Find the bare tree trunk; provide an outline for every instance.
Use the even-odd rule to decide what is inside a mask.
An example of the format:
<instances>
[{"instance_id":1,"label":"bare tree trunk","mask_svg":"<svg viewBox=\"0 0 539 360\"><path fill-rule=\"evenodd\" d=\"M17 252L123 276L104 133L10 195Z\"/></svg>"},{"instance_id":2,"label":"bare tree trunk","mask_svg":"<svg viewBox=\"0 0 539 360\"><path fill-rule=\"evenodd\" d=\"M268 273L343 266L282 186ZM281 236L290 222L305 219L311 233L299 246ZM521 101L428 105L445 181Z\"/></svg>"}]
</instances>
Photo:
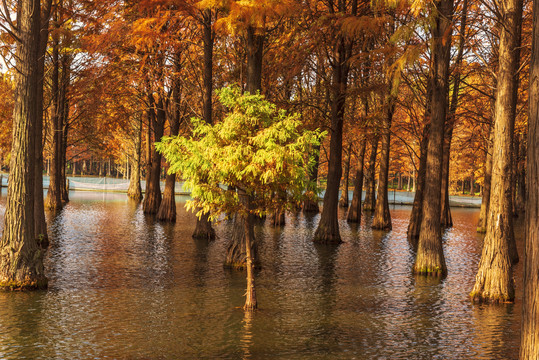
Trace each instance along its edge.
<instances>
[{"instance_id":1,"label":"bare tree trunk","mask_svg":"<svg viewBox=\"0 0 539 360\"><path fill-rule=\"evenodd\" d=\"M213 51L215 34L212 27L212 13L211 9L206 9L203 15L203 32L204 54L204 88L203 99L204 119L207 124L213 124L212 109L213 77ZM202 214L201 218L197 218L195 230L192 237L196 239L201 239L214 240L216 235L211 223L209 220L209 214Z\"/></svg>"},{"instance_id":2,"label":"bare tree trunk","mask_svg":"<svg viewBox=\"0 0 539 360\"><path fill-rule=\"evenodd\" d=\"M249 214L249 215L243 217L245 240L246 268L247 285L246 294L246 301L244 306L244 310L249 311L257 310L257 301L255 287L254 260L251 246L254 242L253 220L253 216ZM250 210L250 199L241 189L238 193L246 199L246 201Z\"/></svg>"},{"instance_id":3,"label":"bare tree trunk","mask_svg":"<svg viewBox=\"0 0 539 360\"><path fill-rule=\"evenodd\" d=\"M499 51L499 67L497 75L498 85L496 91L496 100L494 129L493 158L490 204L488 214L487 227L482 254L474 287L470 295L475 302L514 302L514 288L511 264L518 260L513 230L511 175L512 147L516 109L516 89L518 85L519 51L522 15L522 0L509 0L501 4L501 15L504 22L501 31Z\"/></svg>"},{"instance_id":4,"label":"bare tree trunk","mask_svg":"<svg viewBox=\"0 0 539 360\"><path fill-rule=\"evenodd\" d=\"M522 140L520 141L520 145L518 161L517 181L518 185L515 207L517 212L520 214L525 212L526 202L526 169L525 165L526 161L526 144L524 140L524 135L520 135L522 136Z\"/></svg>"},{"instance_id":5,"label":"bare tree trunk","mask_svg":"<svg viewBox=\"0 0 539 360\"><path fill-rule=\"evenodd\" d=\"M142 125L142 115L137 113L136 118L133 122L134 127L135 143L135 152L134 156L129 158L132 160L131 165L132 169L131 171L130 182L128 190L128 197L139 203L142 199L142 192L140 180L141 180L141 159ZM102 168L101 166L102 162L100 160L100 174Z\"/></svg>"},{"instance_id":6,"label":"bare tree trunk","mask_svg":"<svg viewBox=\"0 0 539 360\"><path fill-rule=\"evenodd\" d=\"M394 101L390 95L387 107L387 112L383 122L382 145L380 160L379 182L377 198L373 220L372 228L382 230L391 230L392 227L388 201L388 191L389 175L391 128L392 119L395 107L394 105Z\"/></svg>"},{"instance_id":7,"label":"bare tree trunk","mask_svg":"<svg viewBox=\"0 0 539 360\"><path fill-rule=\"evenodd\" d=\"M48 210L60 210L63 206L61 199L61 174L62 128L61 107L60 103L61 99L59 88L60 75L59 70L60 65L59 58L59 37L58 30L53 34L52 57L52 90L51 88L52 106L51 110L52 118L51 124L52 126L52 142L53 158L47 196L44 205ZM54 11L53 20L56 31L59 27L58 22L58 7Z\"/></svg>"},{"instance_id":8,"label":"bare tree trunk","mask_svg":"<svg viewBox=\"0 0 539 360\"><path fill-rule=\"evenodd\" d=\"M427 159L428 135L430 126L428 123L424 126L420 148L420 152L419 167L417 177L415 193L407 234L409 242L415 247L417 246L417 241L419 237L422 219L423 191L425 183L426 165ZM430 109L427 109L428 113L427 117L430 116Z\"/></svg>"},{"instance_id":9,"label":"bare tree trunk","mask_svg":"<svg viewBox=\"0 0 539 360\"><path fill-rule=\"evenodd\" d=\"M371 145L371 149L370 156L365 178L365 183L366 193L363 208L364 211L369 212L374 211L375 207L376 200L375 195L375 182L376 162L378 145L379 139L379 135L375 135L372 140Z\"/></svg>"},{"instance_id":10,"label":"bare tree trunk","mask_svg":"<svg viewBox=\"0 0 539 360\"><path fill-rule=\"evenodd\" d=\"M347 154L346 152L347 156L344 166L344 185L339 202L339 206L345 208L349 207L349 197L348 193L349 187L349 179L350 165L351 155L352 157L351 150L351 144L349 144Z\"/></svg>"},{"instance_id":11,"label":"bare tree trunk","mask_svg":"<svg viewBox=\"0 0 539 360\"><path fill-rule=\"evenodd\" d=\"M527 162L527 177L526 182L528 186L526 209L526 233L524 269L524 291L522 305L520 360L536 360L539 353L539 3L533 2L533 29L530 72L529 103L529 112Z\"/></svg>"},{"instance_id":12,"label":"bare tree trunk","mask_svg":"<svg viewBox=\"0 0 539 360\"><path fill-rule=\"evenodd\" d=\"M358 156L358 168L356 172L356 176L354 182L354 190L351 205L348 212L347 219L348 222L357 223L359 224L361 220L361 202L363 190L363 174L364 162L366 147L366 139L367 138L363 137L360 143L360 148Z\"/></svg>"},{"instance_id":13,"label":"bare tree trunk","mask_svg":"<svg viewBox=\"0 0 539 360\"><path fill-rule=\"evenodd\" d=\"M428 147L422 210L422 218L415 263L413 269L414 274L441 276L445 276L447 271L442 243L440 219L441 215L441 206L440 199L442 174L444 125L448 108L447 100L448 94L449 65L451 42L451 24L453 12L453 0L443 0L434 2L438 12L435 18L435 23L431 25L432 37L432 84L432 108Z\"/></svg>"},{"instance_id":14,"label":"bare tree trunk","mask_svg":"<svg viewBox=\"0 0 539 360\"><path fill-rule=\"evenodd\" d=\"M39 247L35 237L34 216L35 167L33 161L35 154L35 127L37 122L41 120L38 113L38 67L40 44L39 39L41 27L40 22L41 13L39 0L26 0L19 3L17 18L18 30L18 40L16 44L16 55L17 61L15 105L13 116L13 137L10 164L10 175L4 220L4 225L0 248L0 287L13 290L38 289L47 288L47 279L44 274L43 259L43 252Z\"/></svg>"},{"instance_id":15,"label":"bare tree trunk","mask_svg":"<svg viewBox=\"0 0 539 360\"><path fill-rule=\"evenodd\" d=\"M40 32L37 75L38 79L38 97L36 102L38 107L37 111L38 121L36 122L35 147L35 179L34 227L35 235L38 240L40 246L45 249L48 245L48 236L47 227L44 210L43 181L43 125L44 121L43 117L44 111L43 105L44 93L45 59L47 48L49 29L49 22L52 6L52 0L46 0L42 9L40 24L41 28Z\"/></svg>"},{"instance_id":16,"label":"bare tree trunk","mask_svg":"<svg viewBox=\"0 0 539 360\"><path fill-rule=\"evenodd\" d=\"M489 208L490 201L491 187L492 165L492 158L494 138L494 127L492 123L489 132L489 141L487 147L487 151L485 163L485 169L484 182L482 194L482 201L480 211L480 215L477 227L477 232L482 233L486 233L487 221L487 216Z\"/></svg>"},{"instance_id":17,"label":"bare tree trunk","mask_svg":"<svg viewBox=\"0 0 539 360\"><path fill-rule=\"evenodd\" d=\"M147 214L155 214L158 212L162 198L160 185L161 167L161 155L152 144L151 147L151 167L149 173L149 180L146 185L145 197L143 203L143 212ZM153 123L152 125L153 129L153 133L155 141L160 141L164 132L164 126L166 118L164 99L162 94L160 94L156 105L154 117L152 117Z\"/></svg>"},{"instance_id":18,"label":"bare tree trunk","mask_svg":"<svg viewBox=\"0 0 539 360\"><path fill-rule=\"evenodd\" d=\"M303 213L319 213L319 207L318 202L314 199L310 198L305 200L303 204ZM315 150L316 150L316 154L314 160L315 164L311 170L309 176L311 181L316 185L318 177L319 157L320 145L318 145ZM314 193L316 189L307 189Z\"/></svg>"}]
</instances>

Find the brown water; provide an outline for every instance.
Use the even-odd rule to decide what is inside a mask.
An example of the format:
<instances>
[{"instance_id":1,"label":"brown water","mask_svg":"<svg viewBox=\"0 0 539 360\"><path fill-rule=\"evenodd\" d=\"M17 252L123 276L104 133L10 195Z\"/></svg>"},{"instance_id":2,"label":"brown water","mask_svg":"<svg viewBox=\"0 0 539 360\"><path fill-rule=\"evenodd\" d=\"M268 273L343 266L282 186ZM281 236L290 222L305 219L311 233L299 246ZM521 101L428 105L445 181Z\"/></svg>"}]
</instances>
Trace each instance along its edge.
<instances>
[{"instance_id":1,"label":"brown water","mask_svg":"<svg viewBox=\"0 0 539 360\"><path fill-rule=\"evenodd\" d=\"M516 266L517 301L514 305L494 306L473 306L467 297L473 283L482 241L475 232L478 210L453 209L455 227L445 233L445 251L449 275L443 282L411 276L413 257L405 236L410 210L408 206L392 209L393 232L371 231L368 219L358 228L341 221L341 234L346 243L337 247L315 246L311 239L319 217L288 216L285 228L258 227L262 267L256 280L260 310L248 317L241 309L245 284L244 275L225 270L222 266L230 225L225 223L217 226L218 240L209 243L193 241L194 217L178 205L178 222L174 225L156 223L121 194L71 192L69 205L57 216L49 214L51 245L46 256L46 268L50 283L49 291L28 293L0 293L0 359L41 358L77 359L96 358L269 359L514 359L518 356L522 280L521 265ZM522 252L522 234L517 233L517 242ZM5 204L5 189L0 204Z\"/></svg>"}]
</instances>

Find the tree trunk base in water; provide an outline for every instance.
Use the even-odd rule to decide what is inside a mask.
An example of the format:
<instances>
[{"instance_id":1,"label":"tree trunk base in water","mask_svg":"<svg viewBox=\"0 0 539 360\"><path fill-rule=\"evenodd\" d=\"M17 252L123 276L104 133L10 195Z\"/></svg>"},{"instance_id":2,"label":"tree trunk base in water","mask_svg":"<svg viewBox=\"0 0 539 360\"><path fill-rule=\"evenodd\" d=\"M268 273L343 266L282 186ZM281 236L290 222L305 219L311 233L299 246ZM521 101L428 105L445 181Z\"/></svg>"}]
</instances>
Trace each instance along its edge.
<instances>
[{"instance_id":1,"label":"tree trunk base in water","mask_svg":"<svg viewBox=\"0 0 539 360\"><path fill-rule=\"evenodd\" d=\"M27 279L19 281L8 279L0 279L0 291L22 291L41 290L45 290L48 286L48 282L46 278L42 278L44 279L34 280Z\"/></svg>"},{"instance_id":2,"label":"tree trunk base in water","mask_svg":"<svg viewBox=\"0 0 539 360\"><path fill-rule=\"evenodd\" d=\"M476 230L477 232L478 233L485 234L487 229L486 230L486 226L478 226Z\"/></svg>"},{"instance_id":3,"label":"tree trunk base in water","mask_svg":"<svg viewBox=\"0 0 539 360\"><path fill-rule=\"evenodd\" d=\"M245 249L245 237L243 221L242 217L236 216L234 221L231 240L227 248L224 266L226 268L242 271L246 269L247 264L246 260L247 256ZM261 268L258 260L257 241L251 241L251 252L253 260L253 267L257 269ZM254 233L253 229L250 230ZM252 237L254 240L254 235Z\"/></svg>"},{"instance_id":4,"label":"tree trunk base in water","mask_svg":"<svg viewBox=\"0 0 539 360\"><path fill-rule=\"evenodd\" d=\"M336 244L334 245L340 244L343 242L341 238L338 229L336 232L329 229L323 226L319 225L314 235L313 242L321 244Z\"/></svg>"},{"instance_id":5,"label":"tree trunk base in water","mask_svg":"<svg viewBox=\"0 0 539 360\"><path fill-rule=\"evenodd\" d=\"M320 208L319 207L318 202L317 202L310 200L305 200L303 204L303 212L306 213L316 213L320 212Z\"/></svg>"},{"instance_id":6,"label":"tree trunk base in water","mask_svg":"<svg viewBox=\"0 0 539 360\"><path fill-rule=\"evenodd\" d=\"M195 230L192 236L195 239L211 241L215 240L216 236L215 230L213 228L210 221L208 219L208 214L203 214L200 219L197 218Z\"/></svg>"},{"instance_id":7,"label":"tree trunk base in water","mask_svg":"<svg viewBox=\"0 0 539 360\"><path fill-rule=\"evenodd\" d=\"M281 227L285 225L285 211L277 211L273 213L271 217L271 225L274 227Z\"/></svg>"},{"instance_id":8,"label":"tree trunk base in water","mask_svg":"<svg viewBox=\"0 0 539 360\"><path fill-rule=\"evenodd\" d=\"M167 222L176 222L176 206L175 202L174 195L170 196L164 196L157 213L157 220Z\"/></svg>"},{"instance_id":9,"label":"tree trunk base in water","mask_svg":"<svg viewBox=\"0 0 539 360\"><path fill-rule=\"evenodd\" d=\"M136 191L134 192L128 192L128 197L134 201L139 203L141 202L143 198L142 193L141 191Z\"/></svg>"}]
</instances>

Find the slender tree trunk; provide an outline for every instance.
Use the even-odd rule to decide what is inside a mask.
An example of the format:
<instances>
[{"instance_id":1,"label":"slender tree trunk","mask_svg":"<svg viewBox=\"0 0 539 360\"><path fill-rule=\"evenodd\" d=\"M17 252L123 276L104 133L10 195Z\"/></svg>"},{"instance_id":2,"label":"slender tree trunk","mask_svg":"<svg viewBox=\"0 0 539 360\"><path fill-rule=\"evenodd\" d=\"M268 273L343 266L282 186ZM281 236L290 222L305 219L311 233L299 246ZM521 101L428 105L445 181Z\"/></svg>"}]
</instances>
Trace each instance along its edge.
<instances>
[{"instance_id":1,"label":"slender tree trunk","mask_svg":"<svg viewBox=\"0 0 539 360\"><path fill-rule=\"evenodd\" d=\"M425 184L425 180L427 157L427 152L429 137L428 137L430 126L428 122L424 127L420 147L420 152L419 167L417 177L415 193L407 234L408 240L416 248L419 237L422 219L423 193ZM426 117L430 117L430 108L428 108ZM430 103L429 99L427 103Z\"/></svg>"},{"instance_id":2,"label":"slender tree trunk","mask_svg":"<svg viewBox=\"0 0 539 360\"><path fill-rule=\"evenodd\" d=\"M130 182L128 190L128 197L139 203L142 199L142 192L140 180L141 180L141 159L142 125L142 115L137 113L136 118L133 122L134 127L135 143L135 152L134 156L130 158L132 162L131 165L132 169L131 171ZM102 162L100 160L100 174L101 172L101 166Z\"/></svg>"},{"instance_id":3,"label":"slender tree trunk","mask_svg":"<svg viewBox=\"0 0 539 360\"><path fill-rule=\"evenodd\" d=\"M163 221L176 222L175 181L176 183L176 174L169 174L167 173L165 183L165 188L162 200L157 215L157 219ZM179 132L181 117L180 105L181 101L181 88L179 79L175 79L173 99L174 99L174 114L169 118L170 126L170 136L177 136ZM176 59L175 70L179 74L181 70L180 59Z\"/></svg>"},{"instance_id":4,"label":"slender tree trunk","mask_svg":"<svg viewBox=\"0 0 539 360\"><path fill-rule=\"evenodd\" d=\"M447 99L448 93L449 66L451 42L451 24L453 12L453 0L442 0L434 2L438 12L432 27L432 87L431 118L427 156L422 212L422 218L415 263L413 269L414 274L441 276L445 276L447 271L442 243L440 218L441 214L441 203L440 199L442 174L444 126L448 109Z\"/></svg>"},{"instance_id":5,"label":"slender tree trunk","mask_svg":"<svg viewBox=\"0 0 539 360\"><path fill-rule=\"evenodd\" d=\"M40 25L41 27L39 42L38 67L37 72L38 80L38 85L37 112L38 120L36 124L35 145L35 179L34 227L35 235L41 247L45 248L49 245L47 227L44 210L43 181L43 164L44 160L43 155L43 116L44 110L43 106L44 92L45 60L49 31L49 22L52 5L52 0L46 0L42 9Z\"/></svg>"},{"instance_id":6,"label":"slender tree trunk","mask_svg":"<svg viewBox=\"0 0 539 360\"><path fill-rule=\"evenodd\" d=\"M356 176L354 182L354 190L351 205L349 209L347 217L347 221L353 223L361 223L361 202L363 190L363 174L364 162L366 147L366 139L367 138L363 137L360 143L360 148L358 156L358 168L356 172Z\"/></svg>"},{"instance_id":7,"label":"slender tree trunk","mask_svg":"<svg viewBox=\"0 0 539 360\"><path fill-rule=\"evenodd\" d=\"M518 186L515 207L518 213L524 213L526 204L526 169L525 165L526 161L526 144L524 141L524 135L522 135L522 139L520 142L519 154L518 163L518 169L517 173L518 181L517 179Z\"/></svg>"},{"instance_id":8,"label":"slender tree trunk","mask_svg":"<svg viewBox=\"0 0 539 360\"><path fill-rule=\"evenodd\" d=\"M312 197L304 201L303 206L303 213L318 213L319 211L318 198L316 194L316 189L307 189L312 192ZM314 159L315 164L311 170L309 175L310 181L314 183L316 187L318 177L319 159L320 145L318 145L315 150L316 152Z\"/></svg>"},{"instance_id":9,"label":"slender tree trunk","mask_svg":"<svg viewBox=\"0 0 539 360\"><path fill-rule=\"evenodd\" d=\"M337 58L333 67L333 80L331 106L331 129L330 150L326 190L324 198L324 204L321 216L320 221L314 235L314 241L320 243L333 243L337 244L342 242L339 231L338 216L338 203L339 187L342 174L342 144L344 115L349 67L346 62L348 58L346 54L350 51L343 36L338 41L337 52L336 54Z\"/></svg>"},{"instance_id":10,"label":"slender tree trunk","mask_svg":"<svg viewBox=\"0 0 539 360\"><path fill-rule=\"evenodd\" d=\"M453 225L450 207L449 194L449 183L450 161L450 154L452 137L453 129L453 121L449 119L446 123L446 127L445 132L443 148L442 170L441 195L441 215L440 223L443 228L453 227Z\"/></svg>"},{"instance_id":11,"label":"slender tree trunk","mask_svg":"<svg viewBox=\"0 0 539 360\"><path fill-rule=\"evenodd\" d=\"M212 26L212 12L210 8L204 11L203 20L203 31L204 53L204 88L203 99L204 119L207 124L213 124L212 109L213 79L213 52L215 35ZM195 230L192 237L196 239L201 239L214 240L216 236L215 232L209 219L209 214L202 214L200 218L197 218Z\"/></svg>"},{"instance_id":12,"label":"slender tree trunk","mask_svg":"<svg viewBox=\"0 0 539 360\"><path fill-rule=\"evenodd\" d=\"M61 178L60 182L61 198L63 205L69 202L68 182L66 176L67 154L67 146L69 127L69 102L67 99L67 94L70 78L70 60L67 55L64 54L62 66L62 88L63 88L61 101L62 107L62 133L61 142L60 173Z\"/></svg>"},{"instance_id":13,"label":"slender tree trunk","mask_svg":"<svg viewBox=\"0 0 539 360\"><path fill-rule=\"evenodd\" d=\"M352 157L351 150L351 144L349 144L347 153L347 157L344 166L344 187L341 193L341 196L339 202L339 206L342 207L347 208L349 205L349 198L348 194L349 186L349 179L350 165L351 155Z\"/></svg>"},{"instance_id":14,"label":"slender tree trunk","mask_svg":"<svg viewBox=\"0 0 539 360\"><path fill-rule=\"evenodd\" d=\"M143 212L147 214L155 214L158 212L162 198L160 185L161 165L161 155L151 143L151 167L149 170L149 180L146 185L145 197L143 203ZM154 115L152 118L153 122L152 127L155 141L159 141L162 137L164 132L164 124L166 119L166 115L164 105L164 100L161 93L157 102Z\"/></svg>"},{"instance_id":15,"label":"slender tree trunk","mask_svg":"<svg viewBox=\"0 0 539 360\"><path fill-rule=\"evenodd\" d=\"M253 220L253 216L250 214L243 217L245 245L246 263L246 279L247 277L246 301L244 306L244 310L249 311L257 310L257 301L255 288L254 259L252 251L252 246L255 242ZM250 198L241 189L238 193L246 199L248 209L250 209Z\"/></svg>"},{"instance_id":16,"label":"slender tree trunk","mask_svg":"<svg viewBox=\"0 0 539 360\"><path fill-rule=\"evenodd\" d=\"M43 259L43 252L39 247L35 237L34 220L34 194L35 168L33 161L35 154L35 129L37 121L41 120L37 111L39 72L38 67L40 44L39 40L40 32L40 19L41 13L39 0L28 0L20 2L17 15L18 33L19 40L16 45L17 70L16 75L16 92L13 119L13 137L10 164L10 175L4 220L4 225L0 248L0 287L13 290L38 289L47 287L47 279L44 274Z\"/></svg>"},{"instance_id":17,"label":"slender tree trunk","mask_svg":"<svg viewBox=\"0 0 539 360\"><path fill-rule=\"evenodd\" d=\"M494 137L494 127L492 123L489 132L489 139L485 163L485 169L484 182L482 194L482 201L480 211L480 215L477 227L477 232L482 233L486 233L487 221L487 216L489 208L490 201L491 187L492 165L492 160Z\"/></svg>"},{"instance_id":18,"label":"slender tree trunk","mask_svg":"<svg viewBox=\"0 0 539 360\"><path fill-rule=\"evenodd\" d=\"M247 73L246 88L247 92L254 94L258 91L261 91L262 77L263 52L264 48L264 35L258 34L253 27L247 27L247 41L246 45L247 61ZM245 250L247 241L244 229L245 222L254 220L244 219L242 216L236 215L234 221L231 241L227 249L227 254L225 262L225 266L240 269L247 267L246 260L247 255ZM253 235L251 238L250 255L255 264L258 258L256 242Z\"/></svg>"},{"instance_id":19,"label":"slender tree trunk","mask_svg":"<svg viewBox=\"0 0 539 360\"><path fill-rule=\"evenodd\" d=\"M395 107L394 105L394 101L389 95L389 100L387 106L387 112L383 122L382 145L380 161L379 182L377 198L373 220L372 228L382 230L391 230L392 227L388 201L389 166L390 160L391 123Z\"/></svg>"},{"instance_id":20,"label":"slender tree trunk","mask_svg":"<svg viewBox=\"0 0 539 360\"><path fill-rule=\"evenodd\" d=\"M52 119L51 123L52 127L52 142L53 158L47 196L44 205L48 210L57 210L61 209L63 205L61 199L61 176L62 126L61 109L60 102L61 98L59 89L60 75L59 70L60 66L59 57L59 36L57 32L53 34L52 57L52 90L51 88L52 105L51 109ZM53 23L57 31L58 29L58 9L55 9Z\"/></svg>"},{"instance_id":21,"label":"slender tree trunk","mask_svg":"<svg viewBox=\"0 0 539 360\"><path fill-rule=\"evenodd\" d=\"M513 230L511 175L512 147L516 109L516 88L518 84L519 53L520 35L522 16L522 0L509 0L501 4L501 15L504 22L501 32L499 51L499 67L497 77L498 85L496 91L496 100L494 129L493 158L490 204L488 213L487 228L475 285L470 295L475 302L514 302L514 288L511 263L518 260Z\"/></svg>"},{"instance_id":22,"label":"slender tree trunk","mask_svg":"<svg viewBox=\"0 0 539 360\"><path fill-rule=\"evenodd\" d=\"M527 173L526 182L528 186L526 209L526 230L524 270L524 291L522 305L520 360L536 360L539 353L539 3L533 2L533 29L530 72L529 103L529 112L527 160Z\"/></svg>"},{"instance_id":23,"label":"slender tree trunk","mask_svg":"<svg viewBox=\"0 0 539 360\"><path fill-rule=\"evenodd\" d=\"M375 191L375 182L376 162L378 146L379 139L379 135L375 135L372 140L371 145L371 150L369 160L369 165L368 165L365 177L365 185L366 191L363 208L364 211L369 212L374 211L376 202Z\"/></svg>"}]
</instances>

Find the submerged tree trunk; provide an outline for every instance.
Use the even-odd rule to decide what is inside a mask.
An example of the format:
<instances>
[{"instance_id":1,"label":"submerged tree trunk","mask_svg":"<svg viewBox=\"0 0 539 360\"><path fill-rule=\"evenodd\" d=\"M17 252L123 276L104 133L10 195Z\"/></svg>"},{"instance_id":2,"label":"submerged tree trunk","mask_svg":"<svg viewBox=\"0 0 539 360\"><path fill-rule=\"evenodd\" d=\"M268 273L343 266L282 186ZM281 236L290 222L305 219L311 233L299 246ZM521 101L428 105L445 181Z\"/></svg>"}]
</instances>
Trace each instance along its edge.
<instances>
[{"instance_id":1,"label":"submerged tree trunk","mask_svg":"<svg viewBox=\"0 0 539 360\"><path fill-rule=\"evenodd\" d=\"M353 223L361 223L361 202L363 190L363 176L364 160L366 148L366 139L367 138L363 137L360 143L360 148L358 156L358 167L355 178L354 183L354 190L351 205L349 209L347 217L347 221Z\"/></svg>"},{"instance_id":2,"label":"submerged tree trunk","mask_svg":"<svg viewBox=\"0 0 539 360\"><path fill-rule=\"evenodd\" d=\"M413 273L422 275L446 276L447 271L442 243L440 219L441 215L441 205L440 201L442 172L444 125L448 108L447 100L448 92L449 65L451 42L451 24L453 12L453 0L443 0L434 2L438 11L436 15L435 22L432 26L432 66L431 70L432 76L431 80L432 88L431 117L427 156L422 212L422 218Z\"/></svg>"},{"instance_id":3,"label":"submerged tree trunk","mask_svg":"<svg viewBox=\"0 0 539 360\"><path fill-rule=\"evenodd\" d=\"M527 155L527 177L526 182L528 186L526 209L526 232L524 270L524 291L522 305L520 360L536 360L539 353L539 5L536 1L533 6L533 30L530 71L529 106L528 144Z\"/></svg>"},{"instance_id":4,"label":"submerged tree trunk","mask_svg":"<svg viewBox=\"0 0 539 360\"><path fill-rule=\"evenodd\" d=\"M40 246L45 249L48 245L48 236L47 227L44 210L43 181L43 137L44 109L43 105L44 93L45 59L47 51L47 47L49 31L49 22L52 6L52 0L46 0L44 4L41 15L40 27L41 26L39 41L38 66L37 71L38 83L37 88L38 94L37 101L37 117L35 139L35 176L34 191L35 195L34 212L34 226L35 236Z\"/></svg>"},{"instance_id":5,"label":"submerged tree trunk","mask_svg":"<svg viewBox=\"0 0 539 360\"><path fill-rule=\"evenodd\" d=\"M485 163L485 167L484 182L482 192L482 200L479 219L477 227L477 232L482 233L486 233L487 221L487 216L489 208L490 201L491 187L492 165L493 144L494 140L494 127L492 123L489 132L489 139Z\"/></svg>"},{"instance_id":6,"label":"submerged tree trunk","mask_svg":"<svg viewBox=\"0 0 539 360\"><path fill-rule=\"evenodd\" d=\"M141 163L142 121L142 115L137 113L136 118L133 122L134 131L135 139L134 137L135 152L134 156L130 157L132 170L131 170L129 187L127 196L139 203L142 199L141 178ZM102 162L100 160L100 173L102 168L101 166Z\"/></svg>"},{"instance_id":7,"label":"submerged tree trunk","mask_svg":"<svg viewBox=\"0 0 539 360\"><path fill-rule=\"evenodd\" d=\"M375 207L376 200L375 195L375 182L376 162L378 146L379 139L379 135L375 135L372 140L371 145L371 150L369 160L369 165L368 165L365 177L365 183L366 193L363 208L363 210L369 212L374 211Z\"/></svg>"},{"instance_id":8,"label":"submerged tree trunk","mask_svg":"<svg viewBox=\"0 0 539 360\"><path fill-rule=\"evenodd\" d=\"M377 198L373 220L372 228L380 230L391 230L392 227L388 201L389 166L390 160L391 123L395 107L393 99L389 99L386 110L387 112L383 122L382 145L380 161L379 182Z\"/></svg>"},{"instance_id":9,"label":"submerged tree trunk","mask_svg":"<svg viewBox=\"0 0 539 360\"><path fill-rule=\"evenodd\" d=\"M245 247L246 279L247 284L246 289L246 301L244 306L244 310L249 311L257 310L257 301L255 287L254 258L252 250L252 246L255 242L253 227L253 216L249 214L243 217L244 221L243 220L244 229ZM243 194L250 210L250 199L244 192Z\"/></svg>"},{"instance_id":10,"label":"submerged tree trunk","mask_svg":"<svg viewBox=\"0 0 539 360\"><path fill-rule=\"evenodd\" d=\"M149 178L146 185L145 197L143 203L143 212L147 214L156 214L158 211L161 203L162 197L160 185L161 165L161 155L152 144L151 147L151 166L149 170ZM164 105L164 99L160 93L155 109L150 109L150 115L153 111L153 116L151 116L154 140L159 142L162 137L164 132L164 124L166 119L166 115Z\"/></svg>"},{"instance_id":11,"label":"submerged tree trunk","mask_svg":"<svg viewBox=\"0 0 539 360\"><path fill-rule=\"evenodd\" d=\"M246 89L249 93L254 94L261 90L262 80L263 51L264 49L264 35L258 34L253 27L249 26L247 29L246 49L247 55L247 74ZM227 254L225 262L225 266L239 269L243 269L246 265L246 254L245 250L246 236L244 223L248 220L239 215L235 214L231 241L227 249ZM257 261L257 245L253 235L250 240L252 249L251 254L253 261ZM248 221L254 221L252 218Z\"/></svg>"},{"instance_id":12,"label":"submerged tree trunk","mask_svg":"<svg viewBox=\"0 0 539 360\"><path fill-rule=\"evenodd\" d=\"M490 204L488 213L487 228L481 257L474 287L470 295L475 302L514 302L514 288L511 262L518 261L513 229L511 175L512 159L512 145L516 108L516 92L519 62L519 54L520 34L522 15L522 0L509 0L502 3L501 12L504 23L501 31L499 51L499 67L497 75L498 85L496 91L496 100L494 129L493 158Z\"/></svg>"},{"instance_id":13,"label":"submerged tree trunk","mask_svg":"<svg viewBox=\"0 0 539 360\"><path fill-rule=\"evenodd\" d=\"M420 147L420 157L414 198L407 234L408 241L415 247L417 246L417 241L419 238L422 217L423 195L423 191L425 184L425 179L427 156L428 141L429 137L428 136L430 125L428 124L424 126ZM430 109L426 110L430 113ZM426 115L430 117L430 114Z\"/></svg>"},{"instance_id":14,"label":"submerged tree trunk","mask_svg":"<svg viewBox=\"0 0 539 360\"><path fill-rule=\"evenodd\" d=\"M331 107L331 130L330 149L326 190L324 198L324 203L320 221L314 235L314 241L318 243L338 243L342 242L339 231L338 216L338 199L340 182L342 174L342 144L344 115L349 67L345 62L347 51L347 46L344 38L338 39L337 63L333 65L333 79Z\"/></svg>"},{"instance_id":15,"label":"submerged tree trunk","mask_svg":"<svg viewBox=\"0 0 539 360\"><path fill-rule=\"evenodd\" d=\"M349 207L349 197L348 193L349 189L349 181L350 163L352 154L351 153L351 143L348 147L347 156L344 166L344 185L339 202L339 206L345 208Z\"/></svg>"},{"instance_id":16,"label":"submerged tree trunk","mask_svg":"<svg viewBox=\"0 0 539 360\"><path fill-rule=\"evenodd\" d=\"M10 165L10 171L3 232L0 247L0 288L12 290L38 289L47 287L47 279L44 274L43 259L43 251L39 248L35 237L34 220L34 194L35 168L33 161L35 154L35 128L37 121L40 121L37 102L39 98L38 89L39 80L38 75L40 23L40 0L28 0L20 2L17 16L18 32L18 41L16 45L16 54L17 62L15 104L13 116L13 132Z\"/></svg>"},{"instance_id":17,"label":"submerged tree trunk","mask_svg":"<svg viewBox=\"0 0 539 360\"><path fill-rule=\"evenodd\" d=\"M212 109L213 79L213 53L215 34L212 27L212 10L206 9L203 15L203 22L204 64L204 82L203 105L203 111L204 119L207 124L213 124ZM195 230L192 237L196 239L201 239L214 240L216 236L215 232L209 219L209 214L202 214L199 218L197 217Z\"/></svg>"}]
</instances>

